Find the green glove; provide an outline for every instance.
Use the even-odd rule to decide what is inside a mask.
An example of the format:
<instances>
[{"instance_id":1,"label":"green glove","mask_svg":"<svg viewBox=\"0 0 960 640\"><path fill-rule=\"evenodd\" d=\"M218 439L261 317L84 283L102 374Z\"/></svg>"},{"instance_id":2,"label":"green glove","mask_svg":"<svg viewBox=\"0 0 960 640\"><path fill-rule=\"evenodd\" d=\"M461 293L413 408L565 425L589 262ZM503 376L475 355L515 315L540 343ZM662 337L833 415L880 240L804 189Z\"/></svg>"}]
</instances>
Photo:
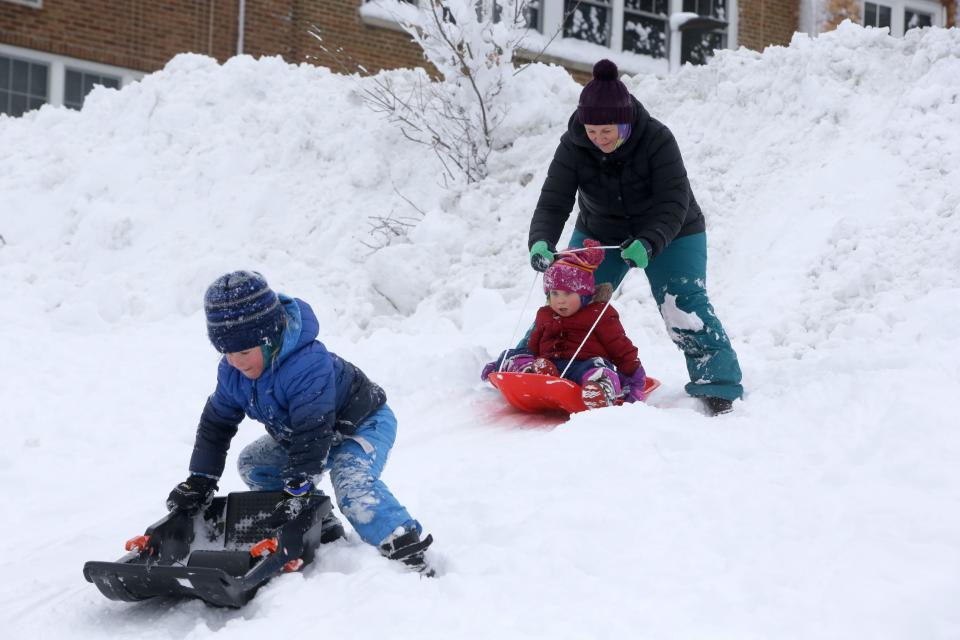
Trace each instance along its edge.
<instances>
[{"instance_id":1,"label":"green glove","mask_svg":"<svg viewBox=\"0 0 960 640\"><path fill-rule=\"evenodd\" d=\"M540 272L545 272L555 259L554 254L545 240L539 240L532 245L530 252L530 262L533 269Z\"/></svg>"},{"instance_id":2,"label":"green glove","mask_svg":"<svg viewBox=\"0 0 960 640\"><path fill-rule=\"evenodd\" d=\"M625 241L621 245L621 257L629 266L644 269L649 265L649 253L648 248L645 242L641 240L631 238Z\"/></svg>"}]
</instances>

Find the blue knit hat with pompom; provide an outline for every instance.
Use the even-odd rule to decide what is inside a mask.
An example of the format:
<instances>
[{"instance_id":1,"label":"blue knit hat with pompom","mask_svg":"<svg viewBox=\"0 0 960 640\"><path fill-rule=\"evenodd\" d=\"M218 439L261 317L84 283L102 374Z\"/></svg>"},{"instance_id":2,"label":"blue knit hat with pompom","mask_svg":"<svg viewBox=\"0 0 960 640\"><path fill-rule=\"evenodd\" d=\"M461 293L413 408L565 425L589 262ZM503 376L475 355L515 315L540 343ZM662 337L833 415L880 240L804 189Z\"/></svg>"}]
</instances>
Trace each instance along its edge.
<instances>
[{"instance_id":1,"label":"blue knit hat with pompom","mask_svg":"<svg viewBox=\"0 0 960 640\"><path fill-rule=\"evenodd\" d=\"M634 118L632 98L624 83L619 80L619 72L616 64L606 58L595 63L593 70L593 79L585 86L580 95L577 114L580 123L586 125L600 125L632 123Z\"/></svg>"},{"instance_id":2,"label":"blue knit hat with pompom","mask_svg":"<svg viewBox=\"0 0 960 640\"><path fill-rule=\"evenodd\" d=\"M221 353L233 353L259 346L277 347L284 328L284 313L278 297L261 274L250 271L236 271L221 276L208 287L204 299L208 336L214 347Z\"/></svg>"}]
</instances>

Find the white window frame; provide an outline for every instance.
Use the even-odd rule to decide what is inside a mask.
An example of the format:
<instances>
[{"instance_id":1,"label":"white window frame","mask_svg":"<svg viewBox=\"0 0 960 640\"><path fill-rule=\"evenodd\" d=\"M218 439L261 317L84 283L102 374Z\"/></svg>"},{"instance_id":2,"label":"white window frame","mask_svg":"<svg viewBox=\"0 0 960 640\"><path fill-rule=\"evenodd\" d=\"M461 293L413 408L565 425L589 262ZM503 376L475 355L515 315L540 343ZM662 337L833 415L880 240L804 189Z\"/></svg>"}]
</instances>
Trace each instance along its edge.
<instances>
[{"instance_id":1,"label":"white window frame","mask_svg":"<svg viewBox=\"0 0 960 640\"><path fill-rule=\"evenodd\" d=\"M0 0L0 1L26 6L31 8L40 9L43 7L43 0Z\"/></svg>"},{"instance_id":2,"label":"white window frame","mask_svg":"<svg viewBox=\"0 0 960 640\"><path fill-rule=\"evenodd\" d=\"M84 71L99 75L106 75L120 78L120 88L140 79L146 74L142 72L120 67L98 63L86 60L53 54L36 50L8 45L0 44L0 54L7 55L49 65L48 78L49 86L47 105L62 106L65 92L66 71L68 67L73 70Z\"/></svg>"},{"instance_id":3,"label":"white window frame","mask_svg":"<svg viewBox=\"0 0 960 640\"><path fill-rule=\"evenodd\" d=\"M891 20L890 31L891 35L901 37L905 34L905 26L904 15L906 10L910 9L916 12L933 15L932 26L945 27L946 19L946 8L939 2L935 0L862 0L860 4L861 14L861 24L866 14L865 8L868 1L878 5L886 6L891 8Z\"/></svg>"}]
</instances>

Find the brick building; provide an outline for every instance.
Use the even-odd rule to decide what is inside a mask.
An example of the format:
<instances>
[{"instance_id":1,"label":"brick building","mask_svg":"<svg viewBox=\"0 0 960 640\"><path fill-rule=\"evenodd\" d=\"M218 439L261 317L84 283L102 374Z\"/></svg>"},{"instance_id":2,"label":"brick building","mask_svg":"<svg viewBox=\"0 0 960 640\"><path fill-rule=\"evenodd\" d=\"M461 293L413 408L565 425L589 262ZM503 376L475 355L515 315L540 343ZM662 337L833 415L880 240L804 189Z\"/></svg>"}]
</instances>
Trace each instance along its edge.
<instances>
[{"instance_id":1,"label":"brick building","mask_svg":"<svg viewBox=\"0 0 960 640\"><path fill-rule=\"evenodd\" d=\"M17 115L46 103L79 108L87 92L96 84L120 87L158 69L177 53L191 52L209 55L222 62L239 52L256 56L279 55L291 63L314 62L338 70L367 72L424 64L421 54L387 9L416 4L416 0L165 0L156 3L143 0L0 0L0 113ZM702 62L713 49L744 47L760 50L771 44L786 45L799 25L800 0L529 0L526 19L546 39L557 33L560 42L586 41L608 47L614 54L637 55L671 70L683 62ZM953 24L956 18L954 0L806 0L828 3L828 19L848 17L865 24L890 27L895 36L910 26ZM543 58L563 64L579 79L585 78L591 63L570 55L568 46ZM701 16L676 29L669 16L683 12Z\"/></svg>"}]
</instances>

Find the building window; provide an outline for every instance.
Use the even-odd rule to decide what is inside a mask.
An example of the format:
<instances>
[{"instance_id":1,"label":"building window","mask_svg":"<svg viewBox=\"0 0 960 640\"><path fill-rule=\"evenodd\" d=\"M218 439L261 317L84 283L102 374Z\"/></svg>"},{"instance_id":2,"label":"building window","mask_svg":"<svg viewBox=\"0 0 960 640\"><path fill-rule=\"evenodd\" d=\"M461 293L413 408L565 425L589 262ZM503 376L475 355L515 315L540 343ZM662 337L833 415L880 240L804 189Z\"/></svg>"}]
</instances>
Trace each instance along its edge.
<instances>
[{"instance_id":1,"label":"building window","mask_svg":"<svg viewBox=\"0 0 960 640\"><path fill-rule=\"evenodd\" d=\"M668 55L667 44L668 22L668 0L624 0L623 41L623 50L662 59Z\"/></svg>"},{"instance_id":2,"label":"building window","mask_svg":"<svg viewBox=\"0 0 960 640\"><path fill-rule=\"evenodd\" d=\"M910 8L906 8L904 15L904 27L905 31L914 28L929 27L933 25L933 16L932 14L916 11Z\"/></svg>"},{"instance_id":3,"label":"building window","mask_svg":"<svg viewBox=\"0 0 960 640\"><path fill-rule=\"evenodd\" d=\"M47 102L49 93L48 84L48 65L24 59L0 55L0 113L17 117L28 111L38 108Z\"/></svg>"},{"instance_id":4,"label":"building window","mask_svg":"<svg viewBox=\"0 0 960 640\"><path fill-rule=\"evenodd\" d=\"M936 0L885 0L884 3L867 1L863 2L862 23L866 27L888 28L891 35L902 36L910 29L945 25L946 11L941 3Z\"/></svg>"},{"instance_id":5,"label":"building window","mask_svg":"<svg viewBox=\"0 0 960 640\"><path fill-rule=\"evenodd\" d=\"M94 87L98 85L116 89L120 87L120 78L111 76L96 74L67 67L65 74L65 86L63 103L66 107L79 110L82 106L85 98Z\"/></svg>"},{"instance_id":6,"label":"building window","mask_svg":"<svg viewBox=\"0 0 960 640\"><path fill-rule=\"evenodd\" d=\"M611 20L610 0L565 0L565 18L563 33L564 37L574 38L609 47L611 30L610 24Z\"/></svg>"},{"instance_id":7,"label":"building window","mask_svg":"<svg viewBox=\"0 0 960 640\"><path fill-rule=\"evenodd\" d=\"M891 27L892 8L885 5L880 5L870 2L865 2L863 25L881 28L884 27Z\"/></svg>"}]
</instances>

